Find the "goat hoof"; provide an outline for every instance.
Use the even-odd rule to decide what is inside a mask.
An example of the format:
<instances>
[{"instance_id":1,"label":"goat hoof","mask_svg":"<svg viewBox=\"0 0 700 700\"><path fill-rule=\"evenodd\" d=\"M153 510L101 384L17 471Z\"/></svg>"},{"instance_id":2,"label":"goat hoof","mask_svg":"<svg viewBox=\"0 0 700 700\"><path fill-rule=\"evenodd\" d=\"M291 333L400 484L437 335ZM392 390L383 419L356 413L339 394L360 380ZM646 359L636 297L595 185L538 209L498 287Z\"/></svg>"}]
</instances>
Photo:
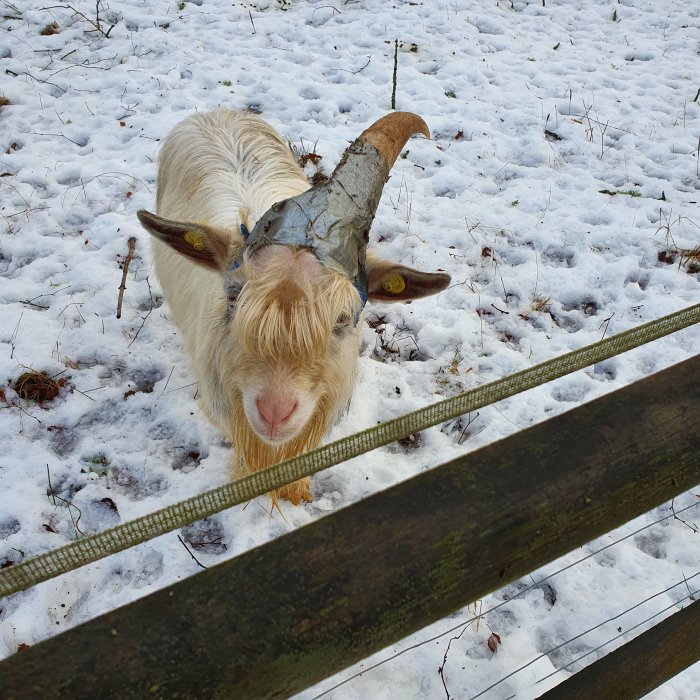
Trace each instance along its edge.
<instances>
[{"instance_id":1,"label":"goat hoof","mask_svg":"<svg viewBox=\"0 0 700 700\"><path fill-rule=\"evenodd\" d=\"M278 491L278 498L290 501L293 505L298 506L304 501L310 503L313 499L310 489L310 478L306 477L281 488Z\"/></svg>"}]
</instances>

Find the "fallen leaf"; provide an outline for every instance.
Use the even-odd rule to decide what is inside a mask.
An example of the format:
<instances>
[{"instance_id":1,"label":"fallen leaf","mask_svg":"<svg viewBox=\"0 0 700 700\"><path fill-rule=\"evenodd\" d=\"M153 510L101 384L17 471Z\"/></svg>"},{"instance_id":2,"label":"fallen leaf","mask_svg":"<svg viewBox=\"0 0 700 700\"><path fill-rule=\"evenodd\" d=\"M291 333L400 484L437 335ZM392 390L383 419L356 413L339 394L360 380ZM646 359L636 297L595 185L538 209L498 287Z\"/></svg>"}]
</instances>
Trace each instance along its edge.
<instances>
[{"instance_id":1,"label":"fallen leaf","mask_svg":"<svg viewBox=\"0 0 700 700\"><path fill-rule=\"evenodd\" d=\"M542 586L543 590L544 598L549 604L550 606L554 606L557 600L557 593L555 589L548 583L544 583Z\"/></svg>"},{"instance_id":2,"label":"fallen leaf","mask_svg":"<svg viewBox=\"0 0 700 700\"><path fill-rule=\"evenodd\" d=\"M496 653L499 645L501 644L501 640L500 636L496 633L492 632L487 641L488 648L492 653Z\"/></svg>"}]
</instances>

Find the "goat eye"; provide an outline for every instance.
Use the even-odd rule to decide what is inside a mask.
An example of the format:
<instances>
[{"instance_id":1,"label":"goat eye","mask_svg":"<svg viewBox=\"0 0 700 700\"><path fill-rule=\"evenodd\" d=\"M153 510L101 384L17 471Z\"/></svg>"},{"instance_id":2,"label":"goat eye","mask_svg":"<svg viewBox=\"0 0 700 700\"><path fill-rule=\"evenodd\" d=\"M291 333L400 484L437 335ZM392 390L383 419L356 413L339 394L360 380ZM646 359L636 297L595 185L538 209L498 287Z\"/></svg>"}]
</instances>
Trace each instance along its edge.
<instances>
[{"instance_id":1,"label":"goat eye","mask_svg":"<svg viewBox=\"0 0 700 700\"><path fill-rule=\"evenodd\" d=\"M351 319L347 314L343 313L337 318L336 323L334 327L333 332L336 337L341 338L350 330L350 325Z\"/></svg>"},{"instance_id":2,"label":"goat eye","mask_svg":"<svg viewBox=\"0 0 700 700\"><path fill-rule=\"evenodd\" d=\"M228 302L229 306L235 304L242 289L242 285L230 284L227 288L227 294Z\"/></svg>"}]
</instances>

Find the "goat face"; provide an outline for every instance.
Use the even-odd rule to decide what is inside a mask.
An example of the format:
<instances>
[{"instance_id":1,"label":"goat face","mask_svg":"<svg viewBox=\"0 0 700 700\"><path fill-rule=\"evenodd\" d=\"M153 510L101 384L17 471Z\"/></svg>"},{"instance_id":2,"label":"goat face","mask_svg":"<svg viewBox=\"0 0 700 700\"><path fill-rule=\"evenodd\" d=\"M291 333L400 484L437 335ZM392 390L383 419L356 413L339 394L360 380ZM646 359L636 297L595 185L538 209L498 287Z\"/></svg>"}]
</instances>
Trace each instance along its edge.
<instances>
[{"instance_id":1,"label":"goat face","mask_svg":"<svg viewBox=\"0 0 700 700\"><path fill-rule=\"evenodd\" d=\"M271 244L246 258L238 275L230 281L231 297L237 294L230 323L226 377L237 377L232 388L240 397L247 425L254 435L239 435L238 445L251 443L251 437L276 447L295 440L301 449L310 446L309 434L319 430L323 432L349 400L353 382L353 373L358 350L359 333L354 320L360 312L360 300L351 282L344 273L323 264L308 250Z\"/></svg>"},{"instance_id":2,"label":"goat face","mask_svg":"<svg viewBox=\"0 0 700 700\"><path fill-rule=\"evenodd\" d=\"M227 433L235 446L239 473L259 469L317 446L328 428L346 407L352 392L358 350L360 313L366 300L406 301L443 290L450 281L448 275L424 273L379 259L366 251L369 230L388 172L409 136L417 130L427 135L427 128L418 116L394 112L370 127L349 147L328 183L311 189L277 133L258 119L224 111L192 117L178 126L164 144L158 179L158 216L140 210L141 224L153 235L156 270L195 367L203 406L209 417ZM216 196L198 197L202 181L211 177L212 163L221 158L214 172L222 172ZM310 498L307 478L277 493L295 502ZM219 142L222 123L243 133ZM196 125L197 149L204 151L200 168L193 156L192 135ZM233 205L226 188L248 193L251 201L240 199ZM218 227L223 210L233 211L233 223ZM251 210L259 213L251 231L246 226ZM265 150L265 159L245 146L252 143ZM280 202L272 198L277 190L292 193Z\"/></svg>"}]
</instances>

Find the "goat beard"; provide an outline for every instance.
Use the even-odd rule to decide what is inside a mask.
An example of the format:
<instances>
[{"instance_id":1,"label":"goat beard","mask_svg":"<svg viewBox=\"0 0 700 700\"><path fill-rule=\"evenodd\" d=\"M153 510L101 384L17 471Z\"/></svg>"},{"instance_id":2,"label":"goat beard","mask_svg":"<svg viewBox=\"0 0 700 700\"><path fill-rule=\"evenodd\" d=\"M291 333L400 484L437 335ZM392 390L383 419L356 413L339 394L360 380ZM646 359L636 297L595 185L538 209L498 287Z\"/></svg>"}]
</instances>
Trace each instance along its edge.
<instances>
[{"instance_id":1,"label":"goat beard","mask_svg":"<svg viewBox=\"0 0 700 700\"><path fill-rule=\"evenodd\" d=\"M302 429L290 440L279 445L272 445L263 441L251 427L245 415L242 399L238 397L233 403L234 407L230 414L229 433L234 447L233 475L235 479L260 470L313 449L319 445L329 426L331 415L331 403L324 394L318 401L314 412ZM302 500L311 502L310 477L304 477L285 486L268 492L274 507L279 499L289 500L295 505L299 505Z\"/></svg>"}]
</instances>

